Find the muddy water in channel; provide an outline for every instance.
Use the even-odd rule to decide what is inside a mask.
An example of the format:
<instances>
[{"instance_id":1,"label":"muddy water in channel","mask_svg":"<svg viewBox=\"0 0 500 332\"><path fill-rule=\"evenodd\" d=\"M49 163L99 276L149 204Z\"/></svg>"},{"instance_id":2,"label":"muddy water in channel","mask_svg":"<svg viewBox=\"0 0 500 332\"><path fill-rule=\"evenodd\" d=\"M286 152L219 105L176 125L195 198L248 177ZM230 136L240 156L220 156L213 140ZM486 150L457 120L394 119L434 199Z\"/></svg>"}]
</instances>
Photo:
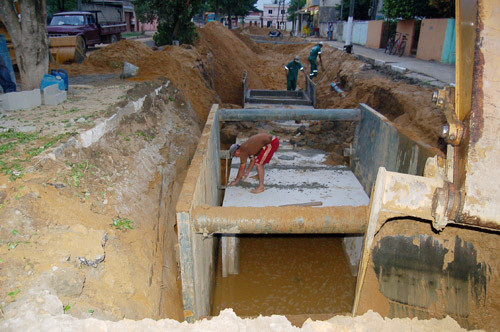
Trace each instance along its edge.
<instances>
[{"instance_id":1,"label":"muddy water in channel","mask_svg":"<svg viewBox=\"0 0 500 332\"><path fill-rule=\"evenodd\" d=\"M355 280L350 273L346 258L342 251L341 236L242 236L240 243L240 274L222 278L222 269L219 249L219 255L212 315L216 315L225 308L232 308L239 316L250 316L278 314L314 314L347 312L351 311L354 296Z\"/></svg>"}]
</instances>

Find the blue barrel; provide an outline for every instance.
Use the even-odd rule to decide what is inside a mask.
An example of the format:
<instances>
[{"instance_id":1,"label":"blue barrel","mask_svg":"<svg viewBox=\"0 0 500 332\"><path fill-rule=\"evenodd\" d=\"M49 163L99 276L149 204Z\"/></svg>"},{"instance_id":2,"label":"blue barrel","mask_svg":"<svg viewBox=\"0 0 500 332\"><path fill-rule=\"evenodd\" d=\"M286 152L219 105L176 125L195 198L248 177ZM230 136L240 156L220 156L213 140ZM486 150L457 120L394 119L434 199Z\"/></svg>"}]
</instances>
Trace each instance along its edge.
<instances>
[{"instance_id":1,"label":"blue barrel","mask_svg":"<svg viewBox=\"0 0 500 332\"><path fill-rule=\"evenodd\" d=\"M11 76L12 82L16 82L13 68L10 56L4 34L0 34L0 57L2 57L4 63L7 68L8 68L10 76Z\"/></svg>"},{"instance_id":2,"label":"blue barrel","mask_svg":"<svg viewBox=\"0 0 500 332\"><path fill-rule=\"evenodd\" d=\"M55 76L59 76L63 79L65 87L64 90L68 90L69 85L68 82L68 76L67 72L63 69L56 69L51 71L51 75Z\"/></svg>"},{"instance_id":3,"label":"blue barrel","mask_svg":"<svg viewBox=\"0 0 500 332\"><path fill-rule=\"evenodd\" d=\"M43 91L45 87L47 87L51 85L58 84L58 86L60 90L65 90L65 84L63 79L62 78L58 78L55 76L49 74L45 74L41 81L40 88L41 91Z\"/></svg>"}]
</instances>

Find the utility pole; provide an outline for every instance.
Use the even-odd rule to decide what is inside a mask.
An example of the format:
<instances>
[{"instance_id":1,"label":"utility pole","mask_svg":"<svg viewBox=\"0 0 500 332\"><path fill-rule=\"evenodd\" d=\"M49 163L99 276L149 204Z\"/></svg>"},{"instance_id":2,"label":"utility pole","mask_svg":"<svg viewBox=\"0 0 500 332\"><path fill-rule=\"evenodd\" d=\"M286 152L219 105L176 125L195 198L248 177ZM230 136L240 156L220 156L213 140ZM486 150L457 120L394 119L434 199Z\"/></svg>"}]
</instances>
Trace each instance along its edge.
<instances>
[{"instance_id":1,"label":"utility pole","mask_svg":"<svg viewBox=\"0 0 500 332\"><path fill-rule=\"evenodd\" d=\"M282 15L281 22L283 22L283 15L281 10L282 4L283 6L283 10L284 12L285 4L285 0L279 0L278 2L278 6L277 23L277 29L280 30L280 14Z\"/></svg>"},{"instance_id":2,"label":"utility pole","mask_svg":"<svg viewBox=\"0 0 500 332\"><path fill-rule=\"evenodd\" d=\"M352 51L352 45L351 41L352 35L353 25L354 5L354 0L350 0L350 4L349 15L348 19L346 35L346 39L344 47L344 51L347 53L351 53Z\"/></svg>"},{"instance_id":3,"label":"utility pole","mask_svg":"<svg viewBox=\"0 0 500 332\"><path fill-rule=\"evenodd\" d=\"M299 34L299 19L300 15L298 14L296 14L296 31L295 36L298 36ZM297 13L300 9L300 0L297 0Z\"/></svg>"}]
</instances>

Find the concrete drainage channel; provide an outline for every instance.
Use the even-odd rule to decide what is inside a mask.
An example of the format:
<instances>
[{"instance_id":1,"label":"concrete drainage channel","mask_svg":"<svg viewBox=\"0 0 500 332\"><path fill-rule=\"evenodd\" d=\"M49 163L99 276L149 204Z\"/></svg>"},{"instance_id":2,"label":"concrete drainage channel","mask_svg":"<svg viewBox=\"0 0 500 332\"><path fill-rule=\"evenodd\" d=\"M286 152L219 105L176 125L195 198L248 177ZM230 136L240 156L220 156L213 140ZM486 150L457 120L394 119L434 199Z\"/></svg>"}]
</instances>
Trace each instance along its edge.
<instances>
[{"instance_id":1,"label":"concrete drainage channel","mask_svg":"<svg viewBox=\"0 0 500 332\"><path fill-rule=\"evenodd\" d=\"M180 195L177 207L177 220L180 249L183 300L185 318L189 321L211 314L212 295L214 290L219 237L223 249L221 257L223 272L237 274L240 263L238 234L362 234L366 227L368 211L368 197L379 165L391 166L404 172L417 174L423 172L421 160L425 160L430 154L426 149L402 135L382 116L366 105L360 105L358 109L341 110L297 109L220 109L215 104L211 111ZM276 186L261 194L252 197L243 195L249 188L233 188L226 190L224 201L221 207L221 186L228 180L221 177L221 159L227 158L227 152L221 149L219 128L221 123L228 121L250 121L305 120L357 121L355 142L351 151L351 167L340 171L343 175L353 174L354 184L339 185L343 180L333 180L333 187L317 193L325 202L325 207L301 206L300 201L316 199L314 192L305 190L311 186L301 181L291 168L287 168L293 173L287 175L295 184ZM320 174L321 159L312 158L309 165L306 158L298 162L311 170L310 174L301 174L306 180L316 174L322 179L313 181L327 183L327 178L334 179L339 170L332 167L323 170L331 173ZM355 273L361 255L362 237L344 237L344 247ZM411 146L409 162L401 160L387 160L387 153L373 154L378 146L386 148L387 144L396 148L402 144ZM297 200L298 206L283 206L277 197L283 197L294 185L302 188L303 196ZM352 197L352 186L358 186L362 200L345 199L341 202L328 202L328 193L333 197ZM280 178L279 173L287 172L286 166L274 165L276 178ZM283 154L297 153L289 145L279 149ZM231 202L231 195L237 196L238 206ZM268 175L272 184L273 169ZM271 94L258 93L268 99ZM337 193L332 188L336 186L340 188ZM370 136L365 133L375 133Z\"/></svg>"},{"instance_id":2,"label":"concrete drainage channel","mask_svg":"<svg viewBox=\"0 0 500 332\"><path fill-rule=\"evenodd\" d=\"M499 264L488 258L496 251L490 247L495 241L495 234L450 226L437 235L432 229L428 220L433 220L433 195L442 185L436 151L421 143L414 141L396 129L389 120L365 104L361 104L355 109L315 109L289 101L300 97L260 91L253 93L245 90L245 109L220 109L216 104L212 107L176 206L184 312L185 319L191 322L218 312L226 306L238 308L241 303L231 301L239 292L233 288L243 285L247 298L262 299L262 307L241 313L251 315L276 313L285 315L290 307L283 308L271 299L259 295L267 289L257 284L266 282L255 275L266 274L285 279L300 275L301 266L280 272L287 261L273 262L265 268L243 261L249 258L248 251L256 252L265 248L265 244L250 246L244 242L250 234L260 241L266 236L286 235L272 240L291 244L290 234L311 235L323 234L340 235L346 257L356 278L353 303L346 310L357 316L373 309L387 317L444 317L449 314L467 328L480 327L482 317L491 310L484 300L491 288L496 289L496 280L488 287L487 265L495 271ZM223 196L221 189L233 178L238 167L231 166L232 176L221 170L221 164L227 164L228 151L221 149L220 129L225 121L284 121L289 120L320 120L356 122L353 146L345 153L350 157L349 167L342 170L322 165L321 153L297 150L287 144L281 146L275 163L267 165L266 178L270 187L258 195L248 194L252 183L227 188ZM307 304L307 294L296 295L302 278L296 277L292 282L282 281L288 291L281 294L291 302L306 300L294 308L304 311L288 313L299 314L298 325L311 315L310 309L319 314L343 310L326 305L321 308ZM325 292L314 293L319 302L331 294L327 283L344 283L340 280L325 278L319 288ZM286 102L286 108L277 108L273 98ZM326 204L308 206L307 202L319 200ZM262 253L251 259L264 261L266 254ZM446 265L442 259L446 252L452 263ZM235 280L242 274L239 283L227 282L224 277ZM278 288L271 285L266 288L272 293ZM257 266L250 273L245 266ZM293 250L281 256L294 255ZM361 199L355 199L358 189ZM471 276L464 281L464 273ZM279 250L272 246L267 250ZM352 176L353 181L345 181Z\"/></svg>"}]
</instances>

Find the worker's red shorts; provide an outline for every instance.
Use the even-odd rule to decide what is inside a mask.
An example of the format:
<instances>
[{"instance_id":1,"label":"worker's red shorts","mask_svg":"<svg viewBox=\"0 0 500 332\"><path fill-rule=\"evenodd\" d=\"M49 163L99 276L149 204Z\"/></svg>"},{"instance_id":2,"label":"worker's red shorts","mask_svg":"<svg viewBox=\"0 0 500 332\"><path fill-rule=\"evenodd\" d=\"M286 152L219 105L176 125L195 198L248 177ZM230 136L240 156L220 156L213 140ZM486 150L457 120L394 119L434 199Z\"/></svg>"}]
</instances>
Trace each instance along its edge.
<instances>
[{"instance_id":1,"label":"worker's red shorts","mask_svg":"<svg viewBox=\"0 0 500 332\"><path fill-rule=\"evenodd\" d=\"M279 139L275 136L273 136L271 143L262 148L260 152L256 158L255 163L258 164L263 165L269 163L275 151L278 149L279 145Z\"/></svg>"}]
</instances>

